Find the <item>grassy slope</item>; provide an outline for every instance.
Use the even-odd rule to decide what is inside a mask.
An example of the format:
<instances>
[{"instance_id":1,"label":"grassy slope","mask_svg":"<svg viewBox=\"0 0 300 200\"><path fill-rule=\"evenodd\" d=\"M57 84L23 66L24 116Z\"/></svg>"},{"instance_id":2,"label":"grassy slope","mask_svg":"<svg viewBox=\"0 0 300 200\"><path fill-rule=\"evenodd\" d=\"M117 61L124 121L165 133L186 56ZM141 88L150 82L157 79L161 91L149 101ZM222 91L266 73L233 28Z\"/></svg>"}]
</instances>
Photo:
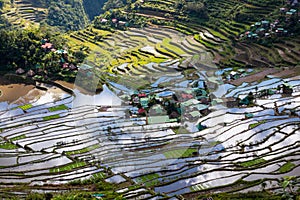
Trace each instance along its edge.
<instances>
[{"instance_id":1,"label":"grassy slope","mask_svg":"<svg viewBox=\"0 0 300 200\"><path fill-rule=\"evenodd\" d=\"M161 1L146 1L143 3L137 2L116 11L118 14L126 9L126 13L135 13L136 16L143 18L142 20L148 19L151 23L167 25L186 34L194 34L197 41L216 54L216 61L221 67L226 66L234 67L243 65L263 67L278 66L295 66L300 63L299 48L299 35L289 38L278 38L274 41L256 41L256 44L252 41L243 41L238 37L247 31L254 22L266 19L273 21L279 17L279 8L283 6L282 2L273 0L263 1L256 0L250 1L223 0L217 1L208 1L204 0L206 7L206 15L208 15L208 19L202 18L191 13L181 8L176 7L176 1L171 0L167 1ZM259 43L267 43L263 45ZM289 45L290 42L294 45Z\"/></svg>"},{"instance_id":2,"label":"grassy slope","mask_svg":"<svg viewBox=\"0 0 300 200\"><path fill-rule=\"evenodd\" d=\"M76 30L82 28L88 24L88 18L92 20L94 16L99 14L103 11L101 9L106 0L93 0L95 1L87 0L59 1L52 1L51 0L49 4L47 0L16 0L12 3L6 0L2 0L6 3L3 4L2 17L8 20L9 23L15 27L26 27L30 24L37 24L45 22L51 25L59 26L66 30Z\"/></svg>"}]
</instances>

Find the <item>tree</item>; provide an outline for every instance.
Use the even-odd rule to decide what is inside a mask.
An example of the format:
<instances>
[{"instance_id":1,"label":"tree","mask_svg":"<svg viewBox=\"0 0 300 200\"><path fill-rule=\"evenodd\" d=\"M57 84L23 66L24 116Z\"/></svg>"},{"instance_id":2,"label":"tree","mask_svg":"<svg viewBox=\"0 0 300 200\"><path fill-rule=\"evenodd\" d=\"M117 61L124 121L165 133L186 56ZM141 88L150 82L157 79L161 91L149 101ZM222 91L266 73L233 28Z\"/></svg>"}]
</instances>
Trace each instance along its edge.
<instances>
[{"instance_id":1,"label":"tree","mask_svg":"<svg viewBox=\"0 0 300 200\"><path fill-rule=\"evenodd\" d=\"M78 63L82 63L86 57L86 54L82 51L77 51L73 53L73 55L75 58L75 62Z\"/></svg>"},{"instance_id":2,"label":"tree","mask_svg":"<svg viewBox=\"0 0 300 200\"><path fill-rule=\"evenodd\" d=\"M187 2L185 6L184 7L185 10L191 14L199 17L206 18L207 18L206 10L204 4L202 2L196 1L192 1L194 2Z\"/></svg>"},{"instance_id":3,"label":"tree","mask_svg":"<svg viewBox=\"0 0 300 200\"><path fill-rule=\"evenodd\" d=\"M283 189L283 192L282 197L285 199L289 200L293 200L295 196L296 192L295 194L294 188L297 183L296 182L296 177L291 176L287 176L282 179L281 178L280 184Z\"/></svg>"},{"instance_id":4,"label":"tree","mask_svg":"<svg viewBox=\"0 0 300 200\"><path fill-rule=\"evenodd\" d=\"M4 4L4 1L2 0L0 0L0 9L2 9ZM1 13L0 12L0 14L1 14Z\"/></svg>"},{"instance_id":5,"label":"tree","mask_svg":"<svg viewBox=\"0 0 300 200\"><path fill-rule=\"evenodd\" d=\"M104 4L103 9L103 10L107 11L111 9L119 8L124 6L124 2L125 3L127 2L123 0L109 0Z\"/></svg>"}]
</instances>

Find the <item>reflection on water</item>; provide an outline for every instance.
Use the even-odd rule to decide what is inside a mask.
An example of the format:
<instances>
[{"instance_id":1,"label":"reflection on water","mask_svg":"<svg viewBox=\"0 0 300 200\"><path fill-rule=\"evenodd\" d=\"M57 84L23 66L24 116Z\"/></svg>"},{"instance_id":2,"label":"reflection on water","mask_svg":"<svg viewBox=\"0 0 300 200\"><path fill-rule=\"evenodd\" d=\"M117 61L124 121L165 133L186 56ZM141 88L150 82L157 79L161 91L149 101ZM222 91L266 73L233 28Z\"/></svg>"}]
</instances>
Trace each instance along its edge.
<instances>
[{"instance_id":1,"label":"reflection on water","mask_svg":"<svg viewBox=\"0 0 300 200\"><path fill-rule=\"evenodd\" d=\"M17 100L18 99L22 96L24 96L36 86L31 85L19 84L10 84L8 85L0 85L0 89L1 93L0 96L0 102L6 102L6 101L10 103Z\"/></svg>"},{"instance_id":2,"label":"reflection on water","mask_svg":"<svg viewBox=\"0 0 300 200\"><path fill-rule=\"evenodd\" d=\"M0 111L5 111L3 110L11 109L20 105L32 104L34 106L42 105L45 104L58 101L65 98L70 96L70 94L68 94L62 90L54 86L46 85L42 85L48 89L46 91L38 89L33 85L15 84L10 84L8 85L0 85L0 89L2 92L2 96L0 96Z\"/></svg>"},{"instance_id":3,"label":"reflection on water","mask_svg":"<svg viewBox=\"0 0 300 200\"><path fill-rule=\"evenodd\" d=\"M86 105L108 106L120 106L122 102L122 100L113 92L105 85L103 85L103 91L99 94L90 94L92 95L82 93L81 91L76 88L74 90L75 98L73 102L73 107L78 107Z\"/></svg>"}]
</instances>

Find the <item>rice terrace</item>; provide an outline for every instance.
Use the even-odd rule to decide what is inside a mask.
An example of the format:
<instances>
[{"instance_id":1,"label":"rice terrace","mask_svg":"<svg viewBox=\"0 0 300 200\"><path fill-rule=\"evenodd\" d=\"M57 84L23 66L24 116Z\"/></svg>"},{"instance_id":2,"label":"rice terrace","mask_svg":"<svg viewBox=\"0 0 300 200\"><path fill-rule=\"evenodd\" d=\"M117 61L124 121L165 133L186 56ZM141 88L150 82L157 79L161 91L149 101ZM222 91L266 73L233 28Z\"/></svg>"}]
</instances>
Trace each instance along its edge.
<instances>
[{"instance_id":1,"label":"rice terrace","mask_svg":"<svg viewBox=\"0 0 300 200\"><path fill-rule=\"evenodd\" d=\"M277 199L298 200L300 196L300 157L299 153L300 121L300 18L298 1L222 0L169 0L165 1L153 0L121 1L103 0L46 1L18 0L12 1L0 0L0 198L5 199L177 199L225 199Z\"/></svg>"}]
</instances>

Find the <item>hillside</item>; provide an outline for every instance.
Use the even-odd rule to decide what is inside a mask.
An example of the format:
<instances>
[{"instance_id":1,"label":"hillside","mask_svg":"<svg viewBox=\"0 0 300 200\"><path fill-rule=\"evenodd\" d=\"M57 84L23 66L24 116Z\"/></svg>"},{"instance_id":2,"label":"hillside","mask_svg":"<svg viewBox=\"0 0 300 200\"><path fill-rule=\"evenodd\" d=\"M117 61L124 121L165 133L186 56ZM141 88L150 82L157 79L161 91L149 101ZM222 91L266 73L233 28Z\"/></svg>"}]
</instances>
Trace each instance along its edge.
<instances>
[{"instance_id":1,"label":"hillside","mask_svg":"<svg viewBox=\"0 0 300 200\"><path fill-rule=\"evenodd\" d=\"M170 0L166 1L153 1L147 0L143 1L137 1L117 9L111 10L94 22L95 26L103 28L102 18L116 18L123 21L128 21L133 26L142 26L146 23L169 26L189 35L194 35L195 39L215 54L215 62L221 66L227 66L231 67L244 65L258 67L283 66L294 66L299 64L299 40L300 26L298 21L299 17L297 13L290 15L288 11L292 9L297 10L300 5L292 5L291 1L284 2L272 0L264 1L253 0L251 1L238 1L234 0L224 1L212 1L204 0L195 2ZM288 34L284 36L277 33L277 28L285 28ZM267 27L253 25L257 22L261 24L262 21L268 21ZM246 35L249 30L252 35ZM284 7L285 11L279 10Z\"/></svg>"},{"instance_id":2,"label":"hillside","mask_svg":"<svg viewBox=\"0 0 300 200\"><path fill-rule=\"evenodd\" d=\"M198 199L206 200L247 199L279 200L299 199L300 191L299 123L300 111L300 46L299 5L292 1L264 0L104 0L67 0L61 1L39 0L0 0L1 16L0 45L0 198L7 199Z\"/></svg>"},{"instance_id":3,"label":"hillside","mask_svg":"<svg viewBox=\"0 0 300 200\"><path fill-rule=\"evenodd\" d=\"M1 0L0 9L2 6L2 18L7 20L9 24L15 27L26 27L30 24L38 25L41 23L46 23L51 26L55 26L60 28L62 30L76 30L81 29L88 25L89 21L102 12L102 7L106 0L100 0L96 1L86 0L61 1L41 0L15 0L11 2L6 0Z\"/></svg>"},{"instance_id":4,"label":"hillside","mask_svg":"<svg viewBox=\"0 0 300 200\"><path fill-rule=\"evenodd\" d=\"M92 20L95 19L93 18L99 15L104 12L103 11L102 8L104 4L107 0L83 0L83 6L85 10L85 11L91 21Z\"/></svg>"}]
</instances>

